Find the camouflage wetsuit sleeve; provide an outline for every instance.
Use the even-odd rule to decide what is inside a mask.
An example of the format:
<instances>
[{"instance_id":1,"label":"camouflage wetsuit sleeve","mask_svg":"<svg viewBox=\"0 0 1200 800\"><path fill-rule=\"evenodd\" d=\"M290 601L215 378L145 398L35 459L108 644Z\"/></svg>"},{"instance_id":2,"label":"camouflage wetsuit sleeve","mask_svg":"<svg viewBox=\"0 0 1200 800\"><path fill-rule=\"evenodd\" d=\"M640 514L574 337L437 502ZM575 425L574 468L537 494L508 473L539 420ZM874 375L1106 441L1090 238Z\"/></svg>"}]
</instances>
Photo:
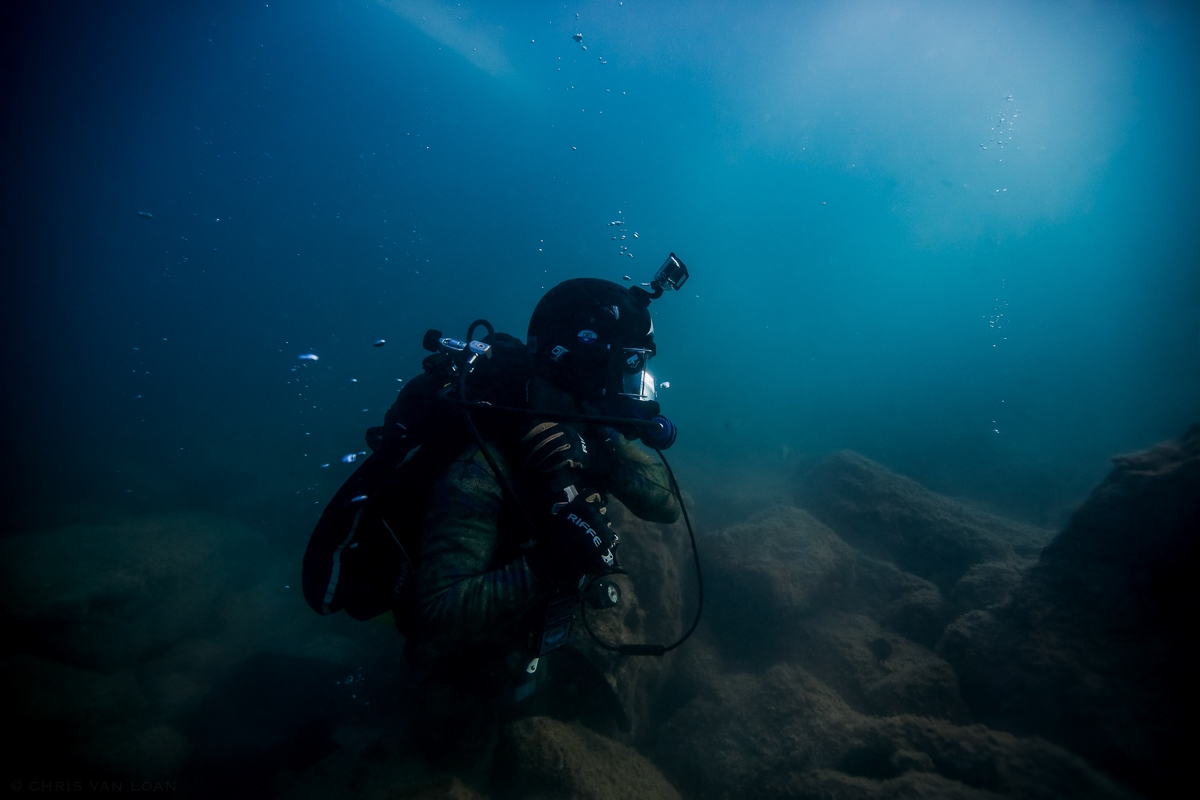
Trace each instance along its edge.
<instances>
[{"instance_id":1,"label":"camouflage wetsuit sleeve","mask_svg":"<svg viewBox=\"0 0 1200 800\"><path fill-rule=\"evenodd\" d=\"M615 465L608 477L606 489L619 499L636 516L647 521L671 524L680 517L680 507L672 490L669 477L664 466L648 453L621 435L615 438L617 459Z\"/></svg>"},{"instance_id":2,"label":"camouflage wetsuit sleeve","mask_svg":"<svg viewBox=\"0 0 1200 800\"><path fill-rule=\"evenodd\" d=\"M550 588L536 578L522 555L498 564L501 509L506 504L501 488L481 452L474 445L453 462L435 484L426 517L418 575L418 627L422 639L431 644L467 644L480 639L492 639L548 595ZM494 458L503 457L493 448Z\"/></svg>"}]
</instances>

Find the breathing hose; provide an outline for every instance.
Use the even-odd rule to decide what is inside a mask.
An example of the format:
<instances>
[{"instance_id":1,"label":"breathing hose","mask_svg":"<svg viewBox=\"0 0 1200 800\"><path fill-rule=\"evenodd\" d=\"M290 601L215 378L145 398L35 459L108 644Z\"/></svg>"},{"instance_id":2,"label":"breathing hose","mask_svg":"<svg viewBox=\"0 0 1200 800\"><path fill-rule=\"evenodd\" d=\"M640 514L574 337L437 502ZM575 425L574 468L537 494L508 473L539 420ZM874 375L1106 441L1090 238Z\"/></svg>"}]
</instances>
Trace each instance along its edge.
<instances>
[{"instance_id":1,"label":"breathing hose","mask_svg":"<svg viewBox=\"0 0 1200 800\"><path fill-rule=\"evenodd\" d=\"M605 642L592 630L587 617L586 602L581 602L581 616L584 627L591 638L603 649L626 655L649 655L660 656L681 646L695 631L701 618L704 597L702 575L693 529L679 486L672 469L661 450L655 449L668 473L672 487L679 504L689 535L694 561L697 583L698 604L693 622L686 632L676 641L670 645L654 644L625 644L615 645Z\"/></svg>"},{"instance_id":2,"label":"breathing hose","mask_svg":"<svg viewBox=\"0 0 1200 800\"><path fill-rule=\"evenodd\" d=\"M547 421L586 423L621 428L619 427L636 428L646 430L653 430L661 427L658 422L638 418L535 410L510 406L499 406L484 402L475 402L446 397L446 401L461 407L467 411L489 411L524 415Z\"/></svg>"}]
</instances>

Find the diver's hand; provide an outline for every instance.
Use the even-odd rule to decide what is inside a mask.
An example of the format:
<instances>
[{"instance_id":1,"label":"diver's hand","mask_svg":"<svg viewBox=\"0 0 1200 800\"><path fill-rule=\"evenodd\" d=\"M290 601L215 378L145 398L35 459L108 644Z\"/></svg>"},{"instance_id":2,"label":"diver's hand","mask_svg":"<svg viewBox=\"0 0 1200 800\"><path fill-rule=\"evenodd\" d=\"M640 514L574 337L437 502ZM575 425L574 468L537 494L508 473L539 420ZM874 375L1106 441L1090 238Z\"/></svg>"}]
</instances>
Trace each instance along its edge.
<instances>
[{"instance_id":1,"label":"diver's hand","mask_svg":"<svg viewBox=\"0 0 1200 800\"><path fill-rule=\"evenodd\" d=\"M555 422L536 422L522 435L521 444L526 469L547 477L563 475L563 471L581 473L590 467L590 459L586 442L576 429L566 424Z\"/></svg>"},{"instance_id":2,"label":"diver's hand","mask_svg":"<svg viewBox=\"0 0 1200 800\"><path fill-rule=\"evenodd\" d=\"M615 565L614 549L618 539L607 520L604 496L597 491L585 494L576 494L569 501L555 504L535 539L533 548L526 556L527 562L536 575L555 583L566 584L576 582L585 574L603 572Z\"/></svg>"},{"instance_id":3,"label":"diver's hand","mask_svg":"<svg viewBox=\"0 0 1200 800\"><path fill-rule=\"evenodd\" d=\"M620 434L612 428L597 426L588 426L581 431L588 449L589 465L586 475L581 476L584 483L590 486L607 487L614 473L619 467L618 445Z\"/></svg>"}]
</instances>

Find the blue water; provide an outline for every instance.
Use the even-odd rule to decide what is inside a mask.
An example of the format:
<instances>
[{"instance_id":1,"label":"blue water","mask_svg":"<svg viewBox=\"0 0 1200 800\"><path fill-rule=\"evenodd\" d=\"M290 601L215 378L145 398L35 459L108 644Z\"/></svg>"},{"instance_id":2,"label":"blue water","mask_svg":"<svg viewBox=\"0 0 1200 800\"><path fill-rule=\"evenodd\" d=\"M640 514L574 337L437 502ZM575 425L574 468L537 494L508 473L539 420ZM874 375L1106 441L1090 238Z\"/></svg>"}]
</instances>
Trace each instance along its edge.
<instances>
[{"instance_id":1,"label":"blue water","mask_svg":"<svg viewBox=\"0 0 1200 800\"><path fill-rule=\"evenodd\" d=\"M3 166L6 524L13 529L169 510L210 511L246 520L290 547L301 547L318 511L353 467L342 462L419 367L421 334L431 326L459 335L480 315L520 337L542 291L570 276L646 281L671 250L691 267L691 282L653 306L665 411L680 425L675 467L712 525L788 491L795 473L833 449L852 448L936 489L1045 524L1057 523L1105 472L1108 457L1179 434L1200 413L1200 240L1196 13L1183 4L1081 3L524 3L360 2L44 3L5 7Z\"/></svg>"}]
</instances>

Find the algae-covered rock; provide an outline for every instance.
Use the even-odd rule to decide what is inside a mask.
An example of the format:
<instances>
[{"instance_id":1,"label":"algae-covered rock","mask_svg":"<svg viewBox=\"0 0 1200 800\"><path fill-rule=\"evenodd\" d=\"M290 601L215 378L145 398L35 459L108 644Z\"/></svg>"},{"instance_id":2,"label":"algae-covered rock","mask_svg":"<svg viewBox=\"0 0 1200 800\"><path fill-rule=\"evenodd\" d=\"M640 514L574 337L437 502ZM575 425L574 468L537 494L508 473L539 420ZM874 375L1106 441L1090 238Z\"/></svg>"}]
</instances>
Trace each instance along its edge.
<instances>
[{"instance_id":1,"label":"algae-covered rock","mask_svg":"<svg viewBox=\"0 0 1200 800\"><path fill-rule=\"evenodd\" d=\"M622 590L619 604L607 610L588 609L588 621L595 633L606 643L669 643L675 641L683 631L681 571L692 568L684 524L664 525L639 520L615 499L608 505L608 515L621 538L618 555L626 574L612 577ZM588 725L626 743L652 736L652 707L678 654L671 653L659 658L631 658L605 649L594 641L577 618L569 639L571 649L585 656L590 668L573 667L563 663L566 653L560 653L547 665L561 676L564 670L573 672L578 680L567 686L556 680L558 687L576 693L571 705L584 707ZM557 700L566 701L560 690Z\"/></svg>"},{"instance_id":2,"label":"algae-covered rock","mask_svg":"<svg viewBox=\"0 0 1200 800\"><path fill-rule=\"evenodd\" d=\"M662 762L667 764L680 789L695 798L721 798L753 795L765 789L765 780L783 770L814 768L832 764L851 747L861 718L834 691L801 668L779 664L760 675L749 673L731 673L689 702L667 723L660 739Z\"/></svg>"},{"instance_id":3,"label":"algae-covered rock","mask_svg":"<svg viewBox=\"0 0 1200 800\"><path fill-rule=\"evenodd\" d=\"M971 566L985 562L1007 561L1036 555L1051 537L1051 532L966 507L851 451L841 451L826 459L806 475L796 491L796 502L853 545L871 556L891 561L901 568L929 580L947 592Z\"/></svg>"},{"instance_id":4,"label":"algae-covered rock","mask_svg":"<svg viewBox=\"0 0 1200 800\"><path fill-rule=\"evenodd\" d=\"M941 591L934 583L898 568L894 564L855 551L853 582L835 599L837 607L867 616L917 642L931 646L937 642L950 615Z\"/></svg>"},{"instance_id":5,"label":"algae-covered rock","mask_svg":"<svg viewBox=\"0 0 1200 800\"><path fill-rule=\"evenodd\" d=\"M958 692L956 676L950 665L926 648L882 627L867 617L830 610L813 616L802 624L795 650L796 662L835 690L855 710L873 716L912 714L949 719L959 723L968 721L968 712Z\"/></svg>"},{"instance_id":6,"label":"algae-covered rock","mask_svg":"<svg viewBox=\"0 0 1200 800\"><path fill-rule=\"evenodd\" d=\"M836 692L802 668L780 664L760 674L731 674L711 692L693 698L666 726L662 740L663 758L682 790L701 800L747 797L776 798L811 797L897 797L906 796L1054 798L1128 798L1131 793L1061 748L1036 738L1021 738L977 725L959 726L947 721L909 715L870 718L851 709Z\"/></svg>"},{"instance_id":7,"label":"algae-covered rock","mask_svg":"<svg viewBox=\"0 0 1200 800\"><path fill-rule=\"evenodd\" d=\"M598 734L576 723L567 723L546 717L531 717L509 724L503 733L496 757L502 795L533 800L679 800L679 794L653 764L633 749Z\"/></svg>"},{"instance_id":8,"label":"algae-covered rock","mask_svg":"<svg viewBox=\"0 0 1200 800\"><path fill-rule=\"evenodd\" d=\"M392 629L315 616L288 586L297 567L270 554L260 536L237 522L201 515L134 518L116 525L74 526L0 540L0 594L11 635L0 670L15 699L6 711L23 733L10 755L29 766L164 779L177 778L184 767L204 775L215 773L212 742L262 742L261 717L272 688L294 686L301 677L294 668L274 671L262 691L248 693L222 716L208 714L215 727L200 737L195 716L204 716L222 696L220 686L231 673L245 675L265 663L254 655L271 651L303 664L320 663L333 675L343 675L391 648L392 660L399 660L398 638ZM295 697L293 707L310 713L320 693ZM281 725L295 717L276 710ZM260 758L269 781L271 763ZM289 765L306 763L301 753Z\"/></svg>"},{"instance_id":9,"label":"algae-covered rock","mask_svg":"<svg viewBox=\"0 0 1200 800\"><path fill-rule=\"evenodd\" d=\"M1190 630L1195 628L1194 610L1200 602L1200 426L1193 426L1182 438L1115 461L1115 467L1031 568L1005 605L963 615L950 626L937 650L958 670L962 692L977 719L1011 730L1037 733L1064 744L1105 769L1151 793L1161 793L1189 778L1190 732L1195 709Z\"/></svg>"},{"instance_id":10,"label":"algae-covered rock","mask_svg":"<svg viewBox=\"0 0 1200 800\"><path fill-rule=\"evenodd\" d=\"M964 614L972 610L991 608L1007 604L1029 569L1036 562L1032 559L1021 559L999 562L988 562L974 565L956 582L950 594L950 604L956 614Z\"/></svg>"},{"instance_id":11,"label":"algae-covered rock","mask_svg":"<svg viewBox=\"0 0 1200 800\"><path fill-rule=\"evenodd\" d=\"M18 647L73 665L110 671L130 666L154 656L175 641L216 628L218 598L251 579L255 568L264 560L265 546L261 535L232 521L200 516L169 516L138 519L115 525L70 527L52 531L22 534L0 539L0 602L7 622L17 631Z\"/></svg>"},{"instance_id":12,"label":"algae-covered rock","mask_svg":"<svg viewBox=\"0 0 1200 800\"><path fill-rule=\"evenodd\" d=\"M835 594L853 582L854 552L832 531L809 514L795 507L777 506L758 513L745 522L706 536L702 541L708 621L728 651L753 656L785 646L793 627L803 615L823 606Z\"/></svg>"}]
</instances>

